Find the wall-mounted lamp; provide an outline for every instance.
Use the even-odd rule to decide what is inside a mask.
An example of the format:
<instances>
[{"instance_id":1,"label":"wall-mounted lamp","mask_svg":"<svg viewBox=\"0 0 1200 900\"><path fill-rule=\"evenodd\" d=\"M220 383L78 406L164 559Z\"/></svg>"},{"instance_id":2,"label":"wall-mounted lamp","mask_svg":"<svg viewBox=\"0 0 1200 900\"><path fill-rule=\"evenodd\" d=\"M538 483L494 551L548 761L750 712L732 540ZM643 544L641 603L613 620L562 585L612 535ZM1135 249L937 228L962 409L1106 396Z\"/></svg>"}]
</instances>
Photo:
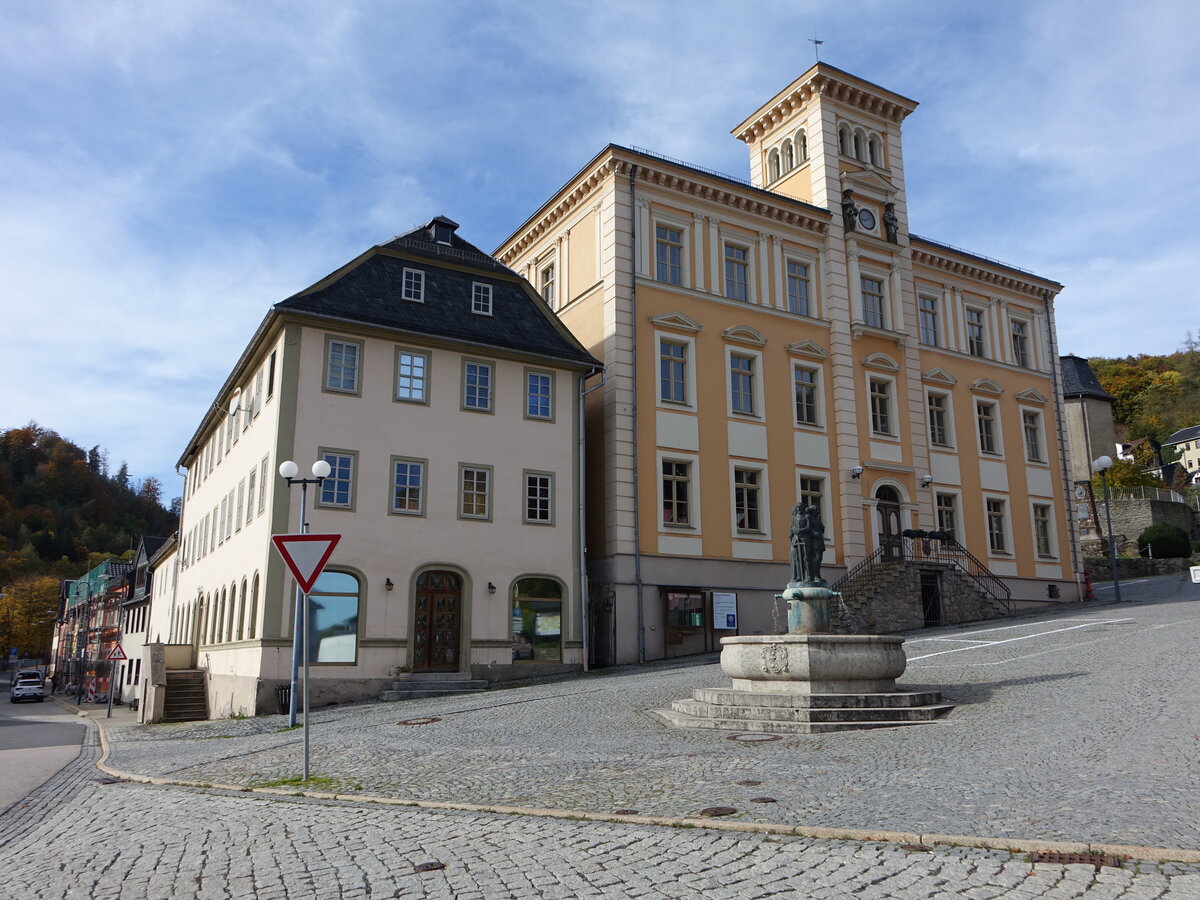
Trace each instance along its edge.
<instances>
[{"instance_id":1,"label":"wall-mounted lamp","mask_svg":"<svg viewBox=\"0 0 1200 900\"><path fill-rule=\"evenodd\" d=\"M927 488L934 482L934 478L931 474L927 474L921 477L921 481L922 485Z\"/></svg>"},{"instance_id":2,"label":"wall-mounted lamp","mask_svg":"<svg viewBox=\"0 0 1200 900\"><path fill-rule=\"evenodd\" d=\"M491 594L495 594L496 590L496 586L490 580L487 585L488 593Z\"/></svg>"},{"instance_id":3,"label":"wall-mounted lamp","mask_svg":"<svg viewBox=\"0 0 1200 900\"><path fill-rule=\"evenodd\" d=\"M388 591L392 591L394 588L394 584L389 576L385 581L385 589Z\"/></svg>"},{"instance_id":4,"label":"wall-mounted lamp","mask_svg":"<svg viewBox=\"0 0 1200 900\"><path fill-rule=\"evenodd\" d=\"M864 471L864 467L860 464L852 468L851 473L853 479L859 479L862 475Z\"/></svg>"}]
</instances>

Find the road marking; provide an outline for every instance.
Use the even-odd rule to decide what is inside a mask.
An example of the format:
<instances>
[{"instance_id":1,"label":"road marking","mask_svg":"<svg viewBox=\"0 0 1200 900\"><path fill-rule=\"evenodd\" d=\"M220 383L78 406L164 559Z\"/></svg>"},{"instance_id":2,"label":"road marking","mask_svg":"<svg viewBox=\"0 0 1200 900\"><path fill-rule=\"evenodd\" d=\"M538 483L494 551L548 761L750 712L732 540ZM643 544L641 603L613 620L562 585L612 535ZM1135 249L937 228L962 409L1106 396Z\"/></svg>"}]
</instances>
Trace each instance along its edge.
<instances>
[{"instance_id":1,"label":"road marking","mask_svg":"<svg viewBox=\"0 0 1200 900\"><path fill-rule=\"evenodd\" d=\"M983 641L958 638L925 638L920 640L923 642L950 642L961 643L984 644L990 645L996 642L994 641Z\"/></svg>"},{"instance_id":2,"label":"road marking","mask_svg":"<svg viewBox=\"0 0 1200 900\"><path fill-rule=\"evenodd\" d=\"M1109 584L1093 585L1093 590L1112 590L1114 586L1110 582ZM1143 579L1141 580L1126 582L1121 582L1121 586L1128 586L1147 583L1148 579Z\"/></svg>"},{"instance_id":3,"label":"road marking","mask_svg":"<svg viewBox=\"0 0 1200 900\"><path fill-rule=\"evenodd\" d=\"M1025 622L1013 625L976 629L964 632L964 634L983 634L1014 629L1039 627L1052 623L1042 622ZM1115 620L1098 618L1090 617L1072 617L1070 621L1090 623L1135 623L1135 619L1127 617ZM941 640L951 638L923 637L905 639L907 643L914 643Z\"/></svg>"},{"instance_id":4,"label":"road marking","mask_svg":"<svg viewBox=\"0 0 1200 900\"><path fill-rule=\"evenodd\" d=\"M1133 621L1131 620L1104 620L1096 622L1092 622L1041 632L1036 634L1020 636L992 642L986 645L987 648L1009 643L1027 640L1059 633L1069 632L1074 630L1108 624L1117 624L1123 621ZM909 663L937 656L944 655L978 649L984 649L984 647L971 646L939 651L910 658Z\"/></svg>"}]
</instances>

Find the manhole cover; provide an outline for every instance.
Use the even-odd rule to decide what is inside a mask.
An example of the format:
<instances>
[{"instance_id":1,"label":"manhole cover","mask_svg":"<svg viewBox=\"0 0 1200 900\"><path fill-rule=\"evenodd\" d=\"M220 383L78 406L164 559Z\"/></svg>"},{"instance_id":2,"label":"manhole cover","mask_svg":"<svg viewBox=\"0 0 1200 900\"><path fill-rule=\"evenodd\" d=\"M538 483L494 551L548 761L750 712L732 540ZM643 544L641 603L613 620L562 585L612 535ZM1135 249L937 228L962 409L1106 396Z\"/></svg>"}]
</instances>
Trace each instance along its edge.
<instances>
[{"instance_id":1,"label":"manhole cover","mask_svg":"<svg viewBox=\"0 0 1200 900\"><path fill-rule=\"evenodd\" d=\"M741 733L727 736L727 740L742 742L766 742L781 740L781 735L757 733Z\"/></svg>"},{"instance_id":2,"label":"manhole cover","mask_svg":"<svg viewBox=\"0 0 1200 900\"><path fill-rule=\"evenodd\" d=\"M421 717L401 721L395 724L402 726L413 726L430 724L442 721L441 717Z\"/></svg>"},{"instance_id":3,"label":"manhole cover","mask_svg":"<svg viewBox=\"0 0 1200 900\"><path fill-rule=\"evenodd\" d=\"M751 798L749 802L756 803L764 804L769 803L773 803L777 802L775 798L765 797L761 797Z\"/></svg>"},{"instance_id":4,"label":"manhole cover","mask_svg":"<svg viewBox=\"0 0 1200 900\"><path fill-rule=\"evenodd\" d=\"M619 815L636 815L640 812L635 809L618 809L613 812Z\"/></svg>"},{"instance_id":5,"label":"manhole cover","mask_svg":"<svg viewBox=\"0 0 1200 900\"><path fill-rule=\"evenodd\" d=\"M700 811L698 815L706 817L717 817L735 814L737 810L731 807L710 807Z\"/></svg>"},{"instance_id":6,"label":"manhole cover","mask_svg":"<svg viewBox=\"0 0 1200 900\"><path fill-rule=\"evenodd\" d=\"M757 786L762 784L763 782L756 780L743 780L735 782L735 784L741 786Z\"/></svg>"},{"instance_id":7,"label":"manhole cover","mask_svg":"<svg viewBox=\"0 0 1200 900\"><path fill-rule=\"evenodd\" d=\"M441 870L445 869L446 867L444 863L437 861L430 861L414 865L414 867L416 872L427 872Z\"/></svg>"},{"instance_id":8,"label":"manhole cover","mask_svg":"<svg viewBox=\"0 0 1200 900\"><path fill-rule=\"evenodd\" d=\"M1093 865L1098 871L1101 867L1123 867L1122 859L1114 855L1088 854L1082 853L1044 852L1039 852L1030 855L1030 862L1035 863L1041 862L1066 865L1071 864Z\"/></svg>"}]
</instances>

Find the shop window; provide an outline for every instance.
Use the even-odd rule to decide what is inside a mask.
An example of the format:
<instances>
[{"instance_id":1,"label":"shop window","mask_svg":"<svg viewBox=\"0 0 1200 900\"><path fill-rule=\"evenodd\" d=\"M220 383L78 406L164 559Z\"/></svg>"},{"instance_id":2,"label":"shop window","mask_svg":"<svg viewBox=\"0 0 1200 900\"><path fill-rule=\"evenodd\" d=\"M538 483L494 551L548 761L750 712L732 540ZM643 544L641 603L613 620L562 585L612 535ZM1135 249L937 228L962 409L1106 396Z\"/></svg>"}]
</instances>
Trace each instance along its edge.
<instances>
[{"instance_id":1,"label":"shop window","mask_svg":"<svg viewBox=\"0 0 1200 900\"><path fill-rule=\"evenodd\" d=\"M524 578L517 581L513 590L512 621L513 661L562 662L562 587L557 581L547 578Z\"/></svg>"}]
</instances>

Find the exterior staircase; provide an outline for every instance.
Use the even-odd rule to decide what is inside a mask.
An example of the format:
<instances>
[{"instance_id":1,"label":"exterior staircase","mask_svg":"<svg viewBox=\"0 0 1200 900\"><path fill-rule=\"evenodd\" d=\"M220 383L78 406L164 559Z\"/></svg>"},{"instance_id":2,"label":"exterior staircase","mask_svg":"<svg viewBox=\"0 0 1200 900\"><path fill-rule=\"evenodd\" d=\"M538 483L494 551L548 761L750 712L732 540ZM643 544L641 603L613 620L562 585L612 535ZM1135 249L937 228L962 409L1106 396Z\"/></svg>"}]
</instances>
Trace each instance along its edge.
<instances>
[{"instance_id":1,"label":"exterior staircase","mask_svg":"<svg viewBox=\"0 0 1200 900\"><path fill-rule=\"evenodd\" d=\"M474 679L467 673L452 673L428 672L430 673L409 673L394 681L391 688L383 691L379 698L384 701L393 701L415 699L480 692L487 689L489 683L485 680Z\"/></svg>"},{"instance_id":2,"label":"exterior staircase","mask_svg":"<svg viewBox=\"0 0 1200 900\"><path fill-rule=\"evenodd\" d=\"M167 670L166 675L167 683L162 722L181 722L208 719L207 692L204 669L188 669L186 670Z\"/></svg>"},{"instance_id":3,"label":"exterior staircase","mask_svg":"<svg viewBox=\"0 0 1200 900\"><path fill-rule=\"evenodd\" d=\"M947 714L955 705L942 702L941 693L936 691L849 694L816 694L751 692L729 689L700 689L693 691L693 699L673 701L670 709L652 710L652 714L669 724L677 727L714 729L758 733L812 734L873 728L928 724Z\"/></svg>"}]
</instances>

